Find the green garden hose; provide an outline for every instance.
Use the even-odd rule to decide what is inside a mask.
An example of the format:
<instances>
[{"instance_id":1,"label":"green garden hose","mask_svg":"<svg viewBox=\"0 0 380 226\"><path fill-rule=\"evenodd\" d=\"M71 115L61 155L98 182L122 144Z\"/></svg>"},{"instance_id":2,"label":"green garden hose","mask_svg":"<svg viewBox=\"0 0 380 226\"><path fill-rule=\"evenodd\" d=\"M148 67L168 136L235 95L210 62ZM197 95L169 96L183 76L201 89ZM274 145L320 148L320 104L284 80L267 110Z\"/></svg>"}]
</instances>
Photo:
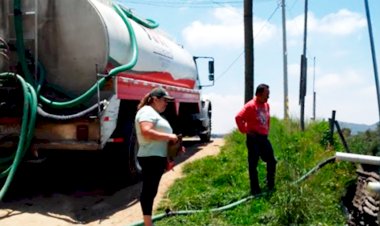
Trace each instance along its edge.
<instances>
[{"instance_id":1,"label":"green garden hose","mask_svg":"<svg viewBox=\"0 0 380 226\"><path fill-rule=\"evenodd\" d=\"M0 200L2 200L5 194L8 189L18 167L26 151L30 145L34 132L35 124L36 120L37 104L37 96L35 91L33 87L29 83L25 82L23 78L19 75L11 73L0 73L0 79L6 79L16 77L20 84L22 88L23 92L23 100L24 98L23 107L23 113L20 134L17 149L15 154L13 158L6 157L5 160L13 160L12 164L6 166L7 169L0 173L2 177L7 177L0 191ZM7 161L4 161L3 164L6 164Z\"/></svg>"},{"instance_id":2,"label":"green garden hose","mask_svg":"<svg viewBox=\"0 0 380 226\"><path fill-rule=\"evenodd\" d=\"M39 98L42 103L54 108L62 109L63 108L69 108L83 103L93 96L97 92L98 88L102 88L110 78L116 75L121 72L128 70L132 68L136 65L138 56L136 39L134 31L126 15L119 5L115 4L113 6L115 10L118 14L123 20L126 25L129 32L131 43L132 57L130 62L124 65L119 66L111 70L106 77L101 78L100 80L89 89L77 98L67 101L63 102L59 102L47 99L47 98L40 95ZM25 75L26 81L30 83L34 87L39 87L40 89L43 80L41 79L45 77L45 71L40 67L40 76L39 82L34 81L27 66L26 62L24 41L23 36L23 26L22 21L21 5L20 0L14 0L14 15L16 35L16 41L18 57L22 67L22 70Z\"/></svg>"},{"instance_id":3,"label":"green garden hose","mask_svg":"<svg viewBox=\"0 0 380 226\"><path fill-rule=\"evenodd\" d=\"M125 7L121 7L121 8L126 15L137 23L144 26L145 27L152 29L156 28L160 25L157 22L151 19L145 19L146 21L143 20L139 18L135 15L129 10L124 8ZM148 23L146 22L147 20L148 22Z\"/></svg>"},{"instance_id":4,"label":"green garden hose","mask_svg":"<svg viewBox=\"0 0 380 226\"><path fill-rule=\"evenodd\" d=\"M218 212L231 209L239 205L252 199L260 197L266 194L266 192L264 192L257 195L252 195L222 207L206 210L183 210L175 211L167 210L163 213L152 216L152 221L158 221L166 217L168 217L178 215L188 215L197 213L210 212ZM323 161L318 164L308 172L293 183L295 184L299 183L307 178L313 173L329 163L334 163L335 161L335 156L331 157L330 157ZM142 226L144 225L144 221L138 221L127 226Z\"/></svg>"},{"instance_id":5,"label":"green garden hose","mask_svg":"<svg viewBox=\"0 0 380 226\"><path fill-rule=\"evenodd\" d=\"M23 24L20 0L14 0L14 22L16 34L16 43L18 56L26 81L19 75L10 72L0 73L0 80L5 80L16 77L22 87L24 99L23 108L23 113L19 138L16 152L6 157L0 158L0 169L5 169L0 174L0 178L7 177L0 191L0 200L2 200L9 187L11 182L20 163L31 143L32 137L33 139L37 113L38 99L43 103L55 108L69 108L80 104L92 97L99 87L102 88L108 79L123 71L128 70L135 66L138 56L136 38L132 27L125 14L118 5L114 4L114 8L119 15L123 20L127 27L129 32L131 41L132 57L131 61L127 65L122 65L111 70L108 75L100 80L82 95L72 100L64 102L57 102L49 100L39 94L46 74L43 67L39 62L38 65L39 77L37 83L32 77L26 62L25 50L23 32Z\"/></svg>"}]
</instances>

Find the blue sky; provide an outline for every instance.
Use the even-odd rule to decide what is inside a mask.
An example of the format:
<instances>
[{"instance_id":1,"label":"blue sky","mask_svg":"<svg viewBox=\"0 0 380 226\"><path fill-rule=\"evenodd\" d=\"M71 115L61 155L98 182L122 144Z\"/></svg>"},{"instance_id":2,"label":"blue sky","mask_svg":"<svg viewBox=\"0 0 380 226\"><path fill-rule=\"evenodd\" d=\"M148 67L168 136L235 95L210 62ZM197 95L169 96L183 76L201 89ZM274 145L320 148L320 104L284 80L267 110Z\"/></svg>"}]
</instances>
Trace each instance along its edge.
<instances>
[{"instance_id":1,"label":"blue sky","mask_svg":"<svg viewBox=\"0 0 380 226\"><path fill-rule=\"evenodd\" d=\"M332 110L336 110L336 120L370 125L379 121L379 116L376 89L365 9L364 0L309 0L307 49L308 65L307 92L305 106L305 120L312 118L313 86L316 92L316 117L321 120L331 117ZM132 9L140 16L153 19L159 23L161 28L193 55L202 56L211 56L215 58L215 86L202 89L202 94L213 102L213 133L227 133L236 128L234 117L244 103L244 44L243 21L243 1L232 0L208 1L140 0L132 1L122 0L126 6ZM278 0L253 0L255 56L254 83L255 87L260 83L267 83L270 87L271 93L269 101L272 115L282 119L284 115L283 55L282 48L282 15ZM300 57L303 51L304 1L298 0L286 0L288 66L288 83L289 113L291 117L298 120L300 109L298 104L300 68ZM380 7L376 0L369 0L372 26L376 49L376 53L380 55ZM202 79L206 80L207 71L201 71ZM376 56L378 67L380 56ZM315 73L315 83L312 81Z\"/></svg>"}]
</instances>

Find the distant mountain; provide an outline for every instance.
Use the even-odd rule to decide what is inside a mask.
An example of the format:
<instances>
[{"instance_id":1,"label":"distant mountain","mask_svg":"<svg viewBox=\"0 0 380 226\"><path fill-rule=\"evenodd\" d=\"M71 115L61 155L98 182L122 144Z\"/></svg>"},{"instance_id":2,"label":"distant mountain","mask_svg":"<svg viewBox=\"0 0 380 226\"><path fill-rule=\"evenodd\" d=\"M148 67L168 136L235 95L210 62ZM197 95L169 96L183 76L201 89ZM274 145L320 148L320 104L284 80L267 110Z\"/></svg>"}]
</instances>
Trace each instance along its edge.
<instances>
[{"instance_id":1,"label":"distant mountain","mask_svg":"<svg viewBox=\"0 0 380 226\"><path fill-rule=\"evenodd\" d=\"M211 137L214 138L225 138L223 137L227 134L211 134Z\"/></svg>"},{"instance_id":2,"label":"distant mountain","mask_svg":"<svg viewBox=\"0 0 380 226\"><path fill-rule=\"evenodd\" d=\"M360 132L364 132L368 130L375 131L377 127L377 123L370 125L364 124L360 124L345 122L338 121L341 129L346 128L347 128L351 130L351 134L354 135L358 134Z\"/></svg>"}]
</instances>

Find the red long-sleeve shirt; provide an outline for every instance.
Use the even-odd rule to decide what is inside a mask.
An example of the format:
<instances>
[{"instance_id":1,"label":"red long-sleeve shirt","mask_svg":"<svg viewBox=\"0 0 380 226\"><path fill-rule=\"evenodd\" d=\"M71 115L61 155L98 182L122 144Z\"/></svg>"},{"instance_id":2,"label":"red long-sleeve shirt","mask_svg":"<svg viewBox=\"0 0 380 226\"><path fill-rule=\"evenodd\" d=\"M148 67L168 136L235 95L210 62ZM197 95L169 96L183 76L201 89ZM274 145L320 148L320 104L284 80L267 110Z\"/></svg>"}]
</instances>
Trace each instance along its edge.
<instances>
[{"instance_id":1,"label":"red long-sleeve shirt","mask_svg":"<svg viewBox=\"0 0 380 226\"><path fill-rule=\"evenodd\" d=\"M257 102L256 97L244 105L243 109L236 115L235 120L238 128L241 133L257 133L263 135L268 135L269 131L270 121L270 108L268 103L260 103L258 100Z\"/></svg>"}]
</instances>

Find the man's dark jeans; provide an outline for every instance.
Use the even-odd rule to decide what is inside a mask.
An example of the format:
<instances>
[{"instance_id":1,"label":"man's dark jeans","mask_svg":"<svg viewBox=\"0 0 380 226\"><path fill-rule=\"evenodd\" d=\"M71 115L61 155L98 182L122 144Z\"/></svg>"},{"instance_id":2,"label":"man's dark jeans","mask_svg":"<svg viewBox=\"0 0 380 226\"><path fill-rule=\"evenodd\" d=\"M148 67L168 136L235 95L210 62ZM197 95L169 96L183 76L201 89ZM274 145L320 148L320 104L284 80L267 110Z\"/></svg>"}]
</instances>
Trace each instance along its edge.
<instances>
[{"instance_id":1,"label":"man's dark jeans","mask_svg":"<svg viewBox=\"0 0 380 226\"><path fill-rule=\"evenodd\" d=\"M248 133L247 136L246 143L248 150L248 156L249 172L251 191L252 194L257 194L261 192L258 176L257 167L259 159L260 157L267 165L267 186L269 190L273 190L275 185L275 180L276 164L277 162L275 158L273 149L267 135L262 135L255 133Z\"/></svg>"}]
</instances>

